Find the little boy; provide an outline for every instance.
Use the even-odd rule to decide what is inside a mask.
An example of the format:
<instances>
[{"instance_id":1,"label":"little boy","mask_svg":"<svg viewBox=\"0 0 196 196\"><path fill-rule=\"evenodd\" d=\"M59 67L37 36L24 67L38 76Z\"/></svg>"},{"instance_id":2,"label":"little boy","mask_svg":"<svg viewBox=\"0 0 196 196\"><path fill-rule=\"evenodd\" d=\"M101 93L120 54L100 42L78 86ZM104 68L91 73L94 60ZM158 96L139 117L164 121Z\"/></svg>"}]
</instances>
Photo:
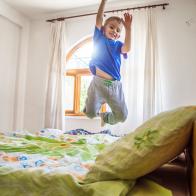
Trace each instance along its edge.
<instances>
[{"instance_id":1,"label":"little boy","mask_svg":"<svg viewBox=\"0 0 196 196\"><path fill-rule=\"evenodd\" d=\"M111 124L115 124L119 122L123 122L126 120L128 113L126 104L124 98L124 94L122 89L122 85L120 81L121 77L120 73L121 59L121 54L127 59L127 54L130 50L131 44L131 30L132 16L127 13L124 14L124 20L116 16L112 16L106 20L102 27L103 17L106 0L102 0L98 10L98 13L96 19L96 24L93 39L94 45L94 49L93 53L92 58L89 65L91 71L94 76L89 87L84 112L90 119L99 115L100 115L102 124L101 122L102 127L106 123ZM102 104L106 103L111 107L111 112L99 113ZM123 43L117 40L120 36L123 25L125 29L125 38Z\"/></svg>"}]
</instances>

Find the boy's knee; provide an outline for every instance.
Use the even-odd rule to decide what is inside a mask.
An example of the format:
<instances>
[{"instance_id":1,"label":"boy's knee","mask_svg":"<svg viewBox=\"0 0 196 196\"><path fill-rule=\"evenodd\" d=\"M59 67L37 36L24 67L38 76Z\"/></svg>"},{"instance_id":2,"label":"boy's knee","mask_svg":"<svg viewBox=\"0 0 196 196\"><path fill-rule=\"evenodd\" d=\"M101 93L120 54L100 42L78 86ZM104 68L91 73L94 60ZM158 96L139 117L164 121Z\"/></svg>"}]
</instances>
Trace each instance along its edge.
<instances>
[{"instance_id":1,"label":"boy's knee","mask_svg":"<svg viewBox=\"0 0 196 196\"><path fill-rule=\"evenodd\" d=\"M121 122L123 122L127 119L127 115L125 114L124 113L121 117Z\"/></svg>"},{"instance_id":2,"label":"boy's knee","mask_svg":"<svg viewBox=\"0 0 196 196\"><path fill-rule=\"evenodd\" d=\"M87 117L92 119L93 118L97 116L95 112L85 112L85 114Z\"/></svg>"},{"instance_id":3,"label":"boy's knee","mask_svg":"<svg viewBox=\"0 0 196 196\"><path fill-rule=\"evenodd\" d=\"M127 111L121 111L118 116L119 121L122 122L123 122L127 119L128 113Z\"/></svg>"}]
</instances>

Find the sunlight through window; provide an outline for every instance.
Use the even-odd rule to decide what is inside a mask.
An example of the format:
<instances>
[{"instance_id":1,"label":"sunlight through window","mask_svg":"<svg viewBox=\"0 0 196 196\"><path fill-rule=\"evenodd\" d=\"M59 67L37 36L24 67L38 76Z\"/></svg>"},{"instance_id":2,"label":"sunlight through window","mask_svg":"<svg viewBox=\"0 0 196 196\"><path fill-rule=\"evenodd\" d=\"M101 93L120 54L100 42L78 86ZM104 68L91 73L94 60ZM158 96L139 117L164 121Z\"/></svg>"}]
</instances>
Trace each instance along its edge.
<instances>
[{"instance_id":1,"label":"sunlight through window","mask_svg":"<svg viewBox=\"0 0 196 196\"><path fill-rule=\"evenodd\" d=\"M83 45L75 51L69 60L66 66L66 69L77 69L88 68L89 63L93 49L93 44L92 42L93 41L89 42Z\"/></svg>"},{"instance_id":2,"label":"sunlight through window","mask_svg":"<svg viewBox=\"0 0 196 196\"><path fill-rule=\"evenodd\" d=\"M89 86L92 79L92 77L91 73L89 69L89 63L93 49L93 45L92 40L91 38L87 38L89 39L85 40L74 47L67 56L68 56L66 67L65 80L65 104L66 108L65 115L84 115L82 111L85 105L85 101L87 96L87 91Z\"/></svg>"}]
</instances>

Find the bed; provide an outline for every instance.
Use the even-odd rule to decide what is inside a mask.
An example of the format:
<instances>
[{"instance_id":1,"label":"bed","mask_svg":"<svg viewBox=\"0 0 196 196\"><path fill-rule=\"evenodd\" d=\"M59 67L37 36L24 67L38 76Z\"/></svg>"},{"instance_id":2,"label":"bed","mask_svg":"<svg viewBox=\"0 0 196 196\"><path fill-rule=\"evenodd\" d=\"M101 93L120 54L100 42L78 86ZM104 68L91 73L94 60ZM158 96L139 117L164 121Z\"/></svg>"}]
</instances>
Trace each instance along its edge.
<instances>
[{"instance_id":1,"label":"bed","mask_svg":"<svg viewBox=\"0 0 196 196\"><path fill-rule=\"evenodd\" d=\"M76 181L81 181L86 173L87 173L90 167L94 162L96 155L108 145L118 139L119 137L111 135L110 132L106 131L95 134L91 134L90 132L80 129L65 132L55 129L42 129L33 134L27 131L16 131L12 132L6 131L1 131L0 136L0 195L13 195L13 191L18 195L55 195L71 195L69 193L61 188L64 182L73 183ZM57 187L51 188L51 183L56 184ZM70 187L65 187L68 191ZM10 192L10 188L14 190Z\"/></svg>"},{"instance_id":2,"label":"bed","mask_svg":"<svg viewBox=\"0 0 196 196\"><path fill-rule=\"evenodd\" d=\"M121 138L111 134L108 130L94 134L84 130L73 130L68 132L64 132L60 130L52 129L43 129L38 131L33 134L27 131L0 131L0 195L12 196L13 195L21 196L26 195L38 195L91 196L149 196L166 196L175 195L173 196L187 195L196 196L195 177L196 179L195 163L196 157L195 153L196 143L196 120L195 118L194 129L191 125L193 136L188 139L193 138L186 147L186 155L182 154L178 155L170 161L159 168L140 177L136 180L118 179L99 180L96 182L84 183L86 176L94 166L97 160L97 156L102 153L105 149L114 144L119 142ZM168 183L168 179L164 182L165 175L172 172L178 164L182 165L185 172L185 181L188 187L186 194L179 188L180 184L173 181ZM177 175L179 171L177 170L172 174Z\"/></svg>"},{"instance_id":3,"label":"bed","mask_svg":"<svg viewBox=\"0 0 196 196\"><path fill-rule=\"evenodd\" d=\"M173 160L159 168L146 176L150 179L151 179L161 185L171 190L174 196L196 196L196 143L196 120L193 127L192 136L189 142L189 143L182 153L179 155Z\"/></svg>"}]
</instances>

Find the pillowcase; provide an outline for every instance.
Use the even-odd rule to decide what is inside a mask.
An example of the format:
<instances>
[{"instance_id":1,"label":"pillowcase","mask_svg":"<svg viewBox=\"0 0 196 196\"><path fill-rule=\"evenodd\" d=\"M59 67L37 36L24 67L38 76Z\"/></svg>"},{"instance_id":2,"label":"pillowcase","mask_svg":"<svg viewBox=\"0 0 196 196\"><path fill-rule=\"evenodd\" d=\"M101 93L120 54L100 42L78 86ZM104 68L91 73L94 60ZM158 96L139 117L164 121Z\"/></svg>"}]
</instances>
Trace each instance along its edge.
<instances>
[{"instance_id":1,"label":"pillowcase","mask_svg":"<svg viewBox=\"0 0 196 196\"><path fill-rule=\"evenodd\" d=\"M165 163L166 163L182 152L186 146L189 140L191 133L193 123L196 119L196 106L190 106L188 107L182 107L169 111L161 113L147 121L139 127L133 132L123 137L104 149L101 154L97 156L95 163L87 174L84 181L88 183L92 182L116 179L133 180L146 174L158 168Z\"/></svg>"}]
</instances>

